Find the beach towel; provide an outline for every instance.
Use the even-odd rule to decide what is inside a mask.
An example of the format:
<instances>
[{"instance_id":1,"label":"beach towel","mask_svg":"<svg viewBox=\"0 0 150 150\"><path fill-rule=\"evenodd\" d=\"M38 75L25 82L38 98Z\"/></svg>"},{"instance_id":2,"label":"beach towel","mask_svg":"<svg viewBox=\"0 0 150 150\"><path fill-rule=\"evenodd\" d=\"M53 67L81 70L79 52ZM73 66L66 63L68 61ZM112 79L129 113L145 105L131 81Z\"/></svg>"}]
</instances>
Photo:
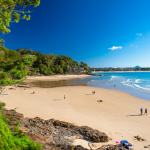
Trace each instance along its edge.
<instances>
[{"instance_id":1,"label":"beach towel","mask_svg":"<svg viewBox=\"0 0 150 150\"><path fill-rule=\"evenodd\" d=\"M127 148L132 147L132 146L129 142L125 140L121 140L121 142L123 145L124 146Z\"/></svg>"},{"instance_id":2,"label":"beach towel","mask_svg":"<svg viewBox=\"0 0 150 150\"><path fill-rule=\"evenodd\" d=\"M121 145L121 141L120 140L117 140L113 141L116 145Z\"/></svg>"}]
</instances>

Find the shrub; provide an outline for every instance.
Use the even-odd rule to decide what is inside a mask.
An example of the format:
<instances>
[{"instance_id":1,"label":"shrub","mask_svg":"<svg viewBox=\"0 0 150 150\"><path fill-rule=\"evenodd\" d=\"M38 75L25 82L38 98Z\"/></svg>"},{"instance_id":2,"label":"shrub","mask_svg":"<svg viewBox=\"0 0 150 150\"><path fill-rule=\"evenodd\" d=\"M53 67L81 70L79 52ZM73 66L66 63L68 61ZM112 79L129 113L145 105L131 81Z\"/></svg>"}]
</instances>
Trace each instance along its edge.
<instances>
[{"instance_id":1,"label":"shrub","mask_svg":"<svg viewBox=\"0 0 150 150\"><path fill-rule=\"evenodd\" d=\"M9 130L9 126L5 123L9 121L3 116L2 115L0 111L0 150L41 150L42 148L42 144L37 144L36 142L32 141L20 130L18 130L19 122L17 122L15 129L16 132L12 132ZM0 102L0 108L3 108L5 105L5 103Z\"/></svg>"}]
</instances>

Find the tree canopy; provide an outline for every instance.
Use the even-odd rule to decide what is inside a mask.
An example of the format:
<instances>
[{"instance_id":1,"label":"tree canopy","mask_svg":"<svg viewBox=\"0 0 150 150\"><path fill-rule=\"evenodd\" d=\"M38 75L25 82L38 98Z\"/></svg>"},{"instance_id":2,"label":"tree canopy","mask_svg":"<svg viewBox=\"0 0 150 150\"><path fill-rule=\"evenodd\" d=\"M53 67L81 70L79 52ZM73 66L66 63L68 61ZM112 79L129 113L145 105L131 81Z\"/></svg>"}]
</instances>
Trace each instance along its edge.
<instances>
[{"instance_id":1,"label":"tree canopy","mask_svg":"<svg viewBox=\"0 0 150 150\"><path fill-rule=\"evenodd\" d=\"M14 22L18 23L20 19L23 19L30 20L31 15L26 15L26 14L31 12L29 11L24 11L27 6L32 6L36 7L39 6L40 2L40 0L0 0L0 32L5 33L3 34L11 32L9 31L11 30L7 28L10 27L10 22Z\"/></svg>"},{"instance_id":2,"label":"tree canopy","mask_svg":"<svg viewBox=\"0 0 150 150\"><path fill-rule=\"evenodd\" d=\"M58 56L54 54L43 54L39 52L33 51L32 49L28 50L25 48L21 48L17 50L10 50L5 47L6 46L0 45L0 83L1 85L14 84L14 83L22 81L27 75L47 75L60 74L64 74L72 72L80 72L85 70L85 71L89 72L90 70L86 63L82 62L80 64L76 61L74 60L70 57L64 55L60 55ZM5 41L1 41L2 43Z\"/></svg>"}]
</instances>

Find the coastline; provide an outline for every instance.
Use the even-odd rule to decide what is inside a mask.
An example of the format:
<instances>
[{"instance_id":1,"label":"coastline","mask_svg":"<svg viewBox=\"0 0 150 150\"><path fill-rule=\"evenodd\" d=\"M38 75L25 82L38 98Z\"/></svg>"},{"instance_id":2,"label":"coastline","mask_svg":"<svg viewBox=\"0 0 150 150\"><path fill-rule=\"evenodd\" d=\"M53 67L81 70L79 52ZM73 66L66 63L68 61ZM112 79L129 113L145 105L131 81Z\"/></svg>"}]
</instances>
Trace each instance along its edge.
<instances>
[{"instance_id":1,"label":"coastline","mask_svg":"<svg viewBox=\"0 0 150 150\"><path fill-rule=\"evenodd\" d=\"M54 81L65 80L78 79L90 77L93 75L52 75L50 76L27 76L27 79L24 81L28 83L35 81Z\"/></svg>"},{"instance_id":2,"label":"coastline","mask_svg":"<svg viewBox=\"0 0 150 150\"><path fill-rule=\"evenodd\" d=\"M33 87L24 89L19 87L7 86L3 93L8 93L8 95L1 95L1 101L6 102L6 109L12 109L16 108L17 111L24 114L25 117L35 117L37 116L44 119L50 119L52 118L73 123L77 125L84 126L86 125L93 128L105 133L112 139L107 144L114 144L112 140L127 140L132 143L135 150L139 150L139 146L143 150L145 145L149 144L150 138L149 134L150 130L149 128L150 120L150 115L140 115L140 108L146 108L150 111L150 101L138 98L133 96L128 93L106 89L93 87L83 86L74 86L51 88L46 88ZM87 142L82 140L76 140L75 143L77 145L82 145L85 147L87 146ZM133 136L137 136L138 135L143 138L147 140L142 142L133 140ZM92 90L96 90L96 94L92 95ZM106 143L94 143L100 146ZM66 96L66 100L62 99L65 94ZM8 90L13 87L16 90ZM98 102L98 100L102 100L104 102ZM56 80L55 76L53 80ZM34 90L35 94L32 94ZM45 80L45 78L42 79Z\"/></svg>"},{"instance_id":3,"label":"coastline","mask_svg":"<svg viewBox=\"0 0 150 150\"><path fill-rule=\"evenodd\" d=\"M116 73L123 72L150 72L150 71L92 71L92 73L113 73L118 72Z\"/></svg>"}]
</instances>

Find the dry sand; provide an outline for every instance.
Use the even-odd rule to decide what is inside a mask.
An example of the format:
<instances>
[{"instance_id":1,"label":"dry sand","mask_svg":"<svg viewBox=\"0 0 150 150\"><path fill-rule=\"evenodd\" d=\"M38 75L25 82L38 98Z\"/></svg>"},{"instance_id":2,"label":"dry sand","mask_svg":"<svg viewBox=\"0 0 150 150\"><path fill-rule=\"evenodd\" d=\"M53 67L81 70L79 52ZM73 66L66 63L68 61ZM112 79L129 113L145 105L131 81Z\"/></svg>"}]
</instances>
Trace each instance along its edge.
<instances>
[{"instance_id":1,"label":"dry sand","mask_svg":"<svg viewBox=\"0 0 150 150\"><path fill-rule=\"evenodd\" d=\"M50 119L52 118L73 123L77 125L84 126L86 125L93 128L105 133L112 139L108 143L114 144L112 140L127 140L132 143L135 150L141 150L145 149L144 146L150 145L150 117L149 113L150 107L150 101L141 99L124 92L92 87L82 86L77 86L50 88L37 88L39 87L26 88L26 90L23 88L15 87L16 90L9 90L10 86L8 86L2 93L8 93L8 95L0 95L2 101L6 103L6 109L12 109L17 108L16 110L21 113L23 113L25 117L34 117L38 116L44 119ZM81 140L76 140L74 144L82 144L83 146L88 148L88 142ZM143 109L148 108L148 115L140 115L140 110L141 106ZM134 140L133 136L137 136L138 135L147 141L138 141ZM92 95L92 91L96 91L96 95ZM97 143L96 146L104 145L101 143ZM97 100L103 100L103 102L97 102ZM64 95L66 95L66 100L64 100ZM31 94L34 90L35 94Z\"/></svg>"},{"instance_id":2,"label":"dry sand","mask_svg":"<svg viewBox=\"0 0 150 150\"><path fill-rule=\"evenodd\" d=\"M27 76L26 82L41 81L53 81L66 80L77 79L90 77L92 75L52 75L50 76Z\"/></svg>"}]
</instances>

